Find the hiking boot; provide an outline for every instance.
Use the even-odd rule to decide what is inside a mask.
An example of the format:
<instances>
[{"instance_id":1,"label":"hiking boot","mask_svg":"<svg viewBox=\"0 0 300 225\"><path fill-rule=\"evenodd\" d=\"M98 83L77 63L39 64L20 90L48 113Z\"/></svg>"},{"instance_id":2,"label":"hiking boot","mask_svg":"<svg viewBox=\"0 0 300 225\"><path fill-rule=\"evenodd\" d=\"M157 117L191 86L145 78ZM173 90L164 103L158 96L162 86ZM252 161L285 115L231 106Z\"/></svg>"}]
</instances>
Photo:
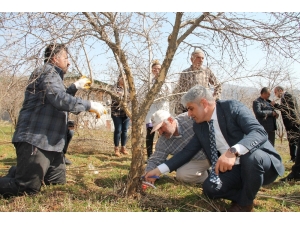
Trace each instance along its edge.
<instances>
[{"instance_id":1,"label":"hiking boot","mask_svg":"<svg viewBox=\"0 0 300 225\"><path fill-rule=\"evenodd\" d=\"M129 154L126 150L125 146L122 146L120 152L125 155L128 155Z\"/></svg>"},{"instance_id":2,"label":"hiking boot","mask_svg":"<svg viewBox=\"0 0 300 225\"><path fill-rule=\"evenodd\" d=\"M118 147L115 147L115 156L120 157L120 152Z\"/></svg>"}]
</instances>

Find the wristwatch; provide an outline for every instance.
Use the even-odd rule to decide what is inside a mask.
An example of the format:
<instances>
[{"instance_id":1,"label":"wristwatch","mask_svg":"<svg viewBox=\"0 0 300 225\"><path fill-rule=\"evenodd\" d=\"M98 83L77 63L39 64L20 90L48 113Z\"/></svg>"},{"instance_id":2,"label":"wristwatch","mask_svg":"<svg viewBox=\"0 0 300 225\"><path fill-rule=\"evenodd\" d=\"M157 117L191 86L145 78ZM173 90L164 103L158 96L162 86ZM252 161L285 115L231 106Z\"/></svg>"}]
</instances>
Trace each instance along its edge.
<instances>
[{"instance_id":1,"label":"wristwatch","mask_svg":"<svg viewBox=\"0 0 300 225\"><path fill-rule=\"evenodd\" d=\"M235 147L231 147L230 149L229 147L229 152L233 154L237 157L239 157L240 156L236 148Z\"/></svg>"}]
</instances>

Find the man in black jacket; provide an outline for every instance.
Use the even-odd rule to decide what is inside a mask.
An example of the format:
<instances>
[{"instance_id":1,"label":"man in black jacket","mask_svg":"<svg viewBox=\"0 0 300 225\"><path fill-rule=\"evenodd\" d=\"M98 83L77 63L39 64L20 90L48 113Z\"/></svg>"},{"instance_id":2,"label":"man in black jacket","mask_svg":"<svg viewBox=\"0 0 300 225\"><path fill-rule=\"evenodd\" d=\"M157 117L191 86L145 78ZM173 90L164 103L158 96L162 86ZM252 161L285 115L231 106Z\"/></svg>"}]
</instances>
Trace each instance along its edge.
<instances>
[{"instance_id":1,"label":"man in black jacket","mask_svg":"<svg viewBox=\"0 0 300 225\"><path fill-rule=\"evenodd\" d=\"M270 94L270 89L264 86L261 90L261 96L254 101L253 102L253 110L255 114L256 118L259 122L264 128L267 131L268 135L268 139L274 147L275 141L275 131L277 130L276 119L278 116L273 107L270 103L271 101L269 100Z\"/></svg>"},{"instance_id":2,"label":"man in black jacket","mask_svg":"<svg viewBox=\"0 0 300 225\"><path fill-rule=\"evenodd\" d=\"M273 101L271 103L275 108L280 110L282 115L284 125L287 133L287 137L289 142L291 161L295 163L292 168L292 172L286 177L280 180L283 181L300 180L300 156L297 152L297 145L299 149L300 144L299 140L300 128L299 130L300 124L299 115L297 102L294 96L284 90L284 87L278 86L273 90L276 96L281 99L281 104L278 104Z\"/></svg>"},{"instance_id":3,"label":"man in black jacket","mask_svg":"<svg viewBox=\"0 0 300 225\"><path fill-rule=\"evenodd\" d=\"M275 108L280 110L285 128L286 129L290 152L291 160L292 162L296 162L295 161L297 150L297 146L299 135L299 125L298 106L295 97L286 91L284 91L284 88L280 86L276 86L274 90L275 95L279 98L280 98L281 104L278 104L273 101L271 103L274 107Z\"/></svg>"}]
</instances>

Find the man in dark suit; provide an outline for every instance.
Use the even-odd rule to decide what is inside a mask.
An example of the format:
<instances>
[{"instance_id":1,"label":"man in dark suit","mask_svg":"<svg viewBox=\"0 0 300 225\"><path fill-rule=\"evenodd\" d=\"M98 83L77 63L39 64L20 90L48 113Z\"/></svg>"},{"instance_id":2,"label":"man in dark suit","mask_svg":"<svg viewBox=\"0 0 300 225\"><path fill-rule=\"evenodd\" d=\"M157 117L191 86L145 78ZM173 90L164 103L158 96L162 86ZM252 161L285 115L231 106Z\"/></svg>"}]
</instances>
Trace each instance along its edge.
<instances>
[{"instance_id":1,"label":"man in dark suit","mask_svg":"<svg viewBox=\"0 0 300 225\"><path fill-rule=\"evenodd\" d=\"M209 198L214 199L222 198L232 200L231 207L226 211L235 212L247 212L253 210L253 202L259 189L262 185L269 184L276 180L279 174L281 177L284 173L284 168L280 156L268 140L267 134L265 130L259 123L248 108L240 102L233 100L220 100L216 102L208 89L197 85L190 89L181 99L182 104L187 107L189 116L193 118L195 122L193 126L195 134L183 150L176 154L170 159L145 175L146 181L155 183L153 176L159 176L160 174L175 170L187 162L202 148L203 148L212 166L212 170L209 176L203 183L203 191ZM219 156L215 156L218 152Z\"/></svg>"},{"instance_id":2,"label":"man in dark suit","mask_svg":"<svg viewBox=\"0 0 300 225\"><path fill-rule=\"evenodd\" d=\"M299 130L300 124L298 106L297 102L294 96L284 90L284 88L278 85L274 90L275 95L281 100L281 104L278 104L273 101L271 103L273 106L281 111L283 122L287 133L287 137L289 142L291 161L295 163L292 167L292 171L285 177L280 180L282 181L300 181L300 156L297 152L300 147L300 137L299 139L300 132L300 128Z\"/></svg>"},{"instance_id":3,"label":"man in dark suit","mask_svg":"<svg viewBox=\"0 0 300 225\"><path fill-rule=\"evenodd\" d=\"M260 95L261 93L260 97L253 101L253 110L256 117L256 118L259 122L264 128L267 131L268 135L268 139L273 146L275 145L275 131L277 130L276 119L278 116L273 107L270 103L271 101L269 100L270 94L270 89L264 86L261 90Z\"/></svg>"},{"instance_id":4,"label":"man in dark suit","mask_svg":"<svg viewBox=\"0 0 300 225\"><path fill-rule=\"evenodd\" d=\"M274 90L275 95L280 99L281 103L282 104L278 104L273 101L271 103L274 107L275 108L280 110L285 128L287 133L287 138L288 138L290 154L291 158L291 162L295 162L295 160L297 152L297 147L299 136L299 125L300 121L299 120L298 107L296 99L289 93L286 91L284 91L284 88L280 86L276 86Z\"/></svg>"}]
</instances>

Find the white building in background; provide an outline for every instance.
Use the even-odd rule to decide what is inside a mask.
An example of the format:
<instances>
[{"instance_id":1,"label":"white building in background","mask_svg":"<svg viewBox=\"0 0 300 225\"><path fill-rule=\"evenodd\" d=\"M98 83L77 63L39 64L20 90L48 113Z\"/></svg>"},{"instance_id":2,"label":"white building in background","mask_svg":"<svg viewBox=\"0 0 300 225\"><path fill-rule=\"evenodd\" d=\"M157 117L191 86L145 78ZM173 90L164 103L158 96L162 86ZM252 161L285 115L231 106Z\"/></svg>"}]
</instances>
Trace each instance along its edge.
<instances>
[{"instance_id":1,"label":"white building in background","mask_svg":"<svg viewBox=\"0 0 300 225\"><path fill-rule=\"evenodd\" d=\"M82 128L86 127L90 129L104 129L109 130L112 132L114 131L114 127L110 113L110 107L107 107L107 110L108 114L106 114L102 115L99 119L97 119L94 113L91 113L87 112L78 117L78 121L77 128Z\"/></svg>"}]
</instances>

